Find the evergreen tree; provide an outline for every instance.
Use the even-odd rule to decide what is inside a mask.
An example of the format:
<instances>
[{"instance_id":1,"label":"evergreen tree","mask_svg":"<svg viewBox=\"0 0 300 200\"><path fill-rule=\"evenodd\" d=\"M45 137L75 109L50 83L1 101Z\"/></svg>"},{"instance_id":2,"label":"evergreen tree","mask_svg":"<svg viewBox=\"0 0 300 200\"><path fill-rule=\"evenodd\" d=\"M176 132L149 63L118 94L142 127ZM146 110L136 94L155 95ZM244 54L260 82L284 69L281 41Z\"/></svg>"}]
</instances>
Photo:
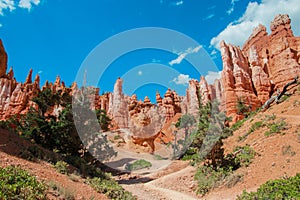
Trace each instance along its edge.
<instances>
[{"instance_id":1,"label":"evergreen tree","mask_svg":"<svg viewBox=\"0 0 300 200\"><path fill-rule=\"evenodd\" d=\"M45 89L38 94L33 100L38 105L38 109L30 108L30 111L26 115L16 116L11 118L9 123L15 125L15 130L20 134L28 139L49 149L60 153L66 156L77 156L91 158L84 146L84 144L90 143L93 149L101 149L97 152L105 156L116 155L112 148L108 145L108 141L105 135L101 135L99 123L100 121L102 130L108 130L110 120L107 116L105 111L94 111L90 109L90 103L86 97L83 103L80 112L75 112L75 117L74 114L72 104L72 97L67 93L60 94L62 92L53 93L53 91L49 89ZM54 106L63 108L58 115L54 114L52 109ZM77 133L83 133L86 135L79 134ZM87 142L83 144L82 141Z\"/></svg>"},{"instance_id":2,"label":"evergreen tree","mask_svg":"<svg viewBox=\"0 0 300 200\"><path fill-rule=\"evenodd\" d=\"M237 109L237 114L242 115L245 117L249 117L248 116L251 110L251 105L247 106L245 103L245 99L243 97L239 97L237 103L236 107Z\"/></svg>"},{"instance_id":3,"label":"evergreen tree","mask_svg":"<svg viewBox=\"0 0 300 200\"><path fill-rule=\"evenodd\" d=\"M187 141L187 136L188 138L190 128L196 123L196 122L195 118L191 115L190 114L186 114L181 117L180 117L178 121L175 125L175 127L181 129L179 128L183 128L184 130L185 137L184 140Z\"/></svg>"},{"instance_id":4,"label":"evergreen tree","mask_svg":"<svg viewBox=\"0 0 300 200\"><path fill-rule=\"evenodd\" d=\"M196 152L197 156L192 156L195 162L204 161L208 164L211 165L215 168L220 165L223 161L224 155L224 150L222 147L223 144L222 139L227 137L233 133L230 130L225 124L228 119L225 114L219 110L219 105L217 101L209 102L204 105L201 94L199 92L199 114L197 124L198 122L198 129L191 134L192 140L190 147L190 149L196 149L195 154ZM187 121L189 121L187 116ZM182 122L180 120L178 123Z\"/></svg>"},{"instance_id":5,"label":"evergreen tree","mask_svg":"<svg viewBox=\"0 0 300 200\"><path fill-rule=\"evenodd\" d=\"M107 115L106 111L104 110L96 110L96 115L102 131L107 131L109 130L109 126L111 122L111 120Z\"/></svg>"}]
</instances>

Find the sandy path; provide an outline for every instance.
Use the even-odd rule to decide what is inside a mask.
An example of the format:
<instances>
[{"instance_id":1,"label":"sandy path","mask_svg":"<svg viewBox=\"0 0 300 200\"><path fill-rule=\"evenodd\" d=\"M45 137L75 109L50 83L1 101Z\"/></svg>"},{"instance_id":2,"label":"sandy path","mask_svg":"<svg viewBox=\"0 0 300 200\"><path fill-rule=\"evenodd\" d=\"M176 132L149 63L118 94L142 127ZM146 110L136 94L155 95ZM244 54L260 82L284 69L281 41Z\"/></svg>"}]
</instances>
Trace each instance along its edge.
<instances>
[{"instance_id":1,"label":"sandy path","mask_svg":"<svg viewBox=\"0 0 300 200\"><path fill-rule=\"evenodd\" d=\"M122 184L123 187L127 190L131 192L138 197L139 200L184 200L193 200L198 198L191 192L186 192L179 189L184 189L178 182L174 182L174 180L184 176L186 174L193 172L193 167L189 166L186 167L178 171L174 171L174 172L163 176L154 180L150 181L146 183L128 184ZM149 178L152 175L148 175Z\"/></svg>"}]
</instances>

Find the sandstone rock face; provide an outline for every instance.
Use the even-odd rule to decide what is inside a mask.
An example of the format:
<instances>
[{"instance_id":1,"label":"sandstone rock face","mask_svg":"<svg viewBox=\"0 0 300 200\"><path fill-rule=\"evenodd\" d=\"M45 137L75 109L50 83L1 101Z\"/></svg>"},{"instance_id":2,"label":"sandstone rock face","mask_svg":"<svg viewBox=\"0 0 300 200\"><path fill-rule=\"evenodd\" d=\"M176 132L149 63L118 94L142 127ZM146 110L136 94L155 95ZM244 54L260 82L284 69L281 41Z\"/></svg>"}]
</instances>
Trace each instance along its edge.
<instances>
[{"instance_id":1,"label":"sandstone rock face","mask_svg":"<svg viewBox=\"0 0 300 200\"><path fill-rule=\"evenodd\" d=\"M186 97L185 97L181 106L184 114L190 114L194 116L197 116L199 111L199 97L198 93L199 87L199 82L196 80L190 80L189 83L188 87L186 91Z\"/></svg>"},{"instance_id":2,"label":"sandstone rock face","mask_svg":"<svg viewBox=\"0 0 300 200\"><path fill-rule=\"evenodd\" d=\"M213 86L209 86L207 82L204 77L205 76L201 76L200 78L199 89L200 94L202 98L202 102L203 104L207 104L208 102L212 100L212 96L214 95L214 88Z\"/></svg>"},{"instance_id":3,"label":"sandstone rock face","mask_svg":"<svg viewBox=\"0 0 300 200\"><path fill-rule=\"evenodd\" d=\"M251 70L247 60L242 51L242 50L237 47L231 45L227 45L224 41L220 45L222 57L223 65L223 70L221 76L221 80L223 88L222 104L221 105L222 110L226 112L227 115L232 117L233 121L234 122L242 118L243 116L237 114L237 110L236 106L239 99L242 99L246 105L253 109L253 110L262 105L258 98L255 94L255 90L253 86L251 74Z\"/></svg>"},{"instance_id":4,"label":"sandstone rock face","mask_svg":"<svg viewBox=\"0 0 300 200\"><path fill-rule=\"evenodd\" d=\"M243 117L236 114L236 105L238 98L245 98L245 104L251 106L252 110L261 106L272 94L277 89L281 90L284 85L295 78L296 75L300 75L299 57L300 45L300 37L294 37L290 24L291 21L288 15L277 15L271 23L270 28L272 32L269 36L265 27L261 25L254 29L252 34L246 42L242 49L223 42L220 43L223 64L223 68L221 82L223 93L221 110L226 111L227 115L232 116L234 122ZM216 95L218 92L216 88Z\"/></svg>"},{"instance_id":5,"label":"sandstone rock face","mask_svg":"<svg viewBox=\"0 0 300 200\"><path fill-rule=\"evenodd\" d=\"M17 83L13 76L13 70L11 69L6 76L7 77L0 78L0 86L1 90L0 97L0 115L2 120L14 115L23 114L27 113L30 107L36 108L36 104L30 100L37 95L40 90L39 86L40 82L39 76L37 75L33 83L31 79L32 77L32 70L30 70L25 83Z\"/></svg>"},{"instance_id":6,"label":"sandstone rock face","mask_svg":"<svg viewBox=\"0 0 300 200\"><path fill-rule=\"evenodd\" d=\"M260 25L258 29L261 30L258 34L254 34L254 36L250 37L243 47L243 52L248 59L251 61L255 60L255 63L249 63L253 66L260 66L265 73L269 80L274 88L271 93L275 90L279 89L281 90L284 85L295 78L295 76L300 74L299 56L300 54L300 38L294 36L290 25L291 21L288 15L277 15L271 23L270 27L271 31L272 31L270 35L267 35L266 28ZM253 51L256 55L256 59L253 59Z\"/></svg>"},{"instance_id":7,"label":"sandstone rock face","mask_svg":"<svg viewBox=\"0 0 300 200\"><path fill-rule=\"evenodd\" d=\"M128 102L123 93L122 88L122 83L123 83L122 79L118 78L114 86L114 90L112 95L111 93L109 97L110 100L108 109L108 113L111 117L115 123L118 127L119 128L127 128L128 126L128 119L129 115L128 108Z\"/></svg>"},{"instance_id":8,"label":"sandstone rock face","mask_svg":"<svg viewBox=\"0 0 300 200\"><path fill-rule=\"evenodd\" d=\"M272 32L278 31L278 29L282 29L286 27L289 30L291 30L290 27L291 29L290 25L291 21L288 15L286 14L280 14L276 16L275 16L274 20L271 23L270 28Z\"/></svg>"},{"instance_id":9,"label":"sandstone rock face","mask_svg":"<svg viewBox=\"0 0 300 200\"><path fill-rule=\"evenodd\" d=\"M267 101L270 97L271 87L271 82L270 82L267 74L263 71L262 67L258 66L254 66L251 68L252 72L252 78L251 76L256 92L257 90L257 96L260 101L262 104Z\"/></svg>"},{"instance_id":10,"label":"sandstone rock face","mask_svg":"<svg viewBox=\"0 0 300 200\"><path fill-rule=\"evenodd\" d=\"M181 112L180 103L181 99L175 91L168 89L165 94L163 99L157 91L156 98L157 104L152 104L149 98L145 97L143 102L137 100L137 96L133 95L129 98L125 96L122 98L128 98L128 109L129 113L128 122L128 128L130 129L133 144L136 144L150 147L152 153L155 148L154 141L162 143L167 143L172 141L173 136L167 132L164 133L161 131L165 124L170 122L176 114ZM112 108L116 105L110 104ZM109 97L109 101L113 96ZM119 126L118 122L115 123Z\"/></svg>"},{"instance_id":11,"label":"sandstone rock face","mask_svg":"<svg viewBox=\"0 0 300 200\"><path fill-rule=\"evenodd\" d=\"M2 40L0 40L0 77L2 77L6 74L7 66L7 54L2 43Z\"/></svg>"},{"instance_id":12,"label":"sandstone rock face","mask_svg":"<svg viewBox=\"0 0 300 200\"><path fill-rule=\"evenodd\" d=\"M180 99L176 92L169 89L168 89L165 94L163 100L162 98L162 103L160 107L160 108L162 112L163 117L165 118L165 122L169 121L170 120L174 117L176 113L181 112L180 103Z\"/></svg>"},{"instance_id":13,"label":"sandstone rock face","mask_svg":"<svg viewBox=\"0 0 300 200\"><path fill-rule=\"evenodd\" d=\"M24 83L17 82L14 77L14 73L11 68L8 73L1 76L0 81L0 120L8 119L10 117L14 115L25 114L29 111L30 107L37 108L37 105L31 100L38 95L40 91L40 79L39 75L36 75L34 81L32 81L33 70L31 68ZM42 89L43 91L47 88L51 89L55 92L62 92L60 93L66 92L71 93L71 89L67 90L63 82L61 82L58 76L54 84L46 82ZM6 71L6 65L1 65L0 71ZM54 114L58 112L60 108L53 108ZM4 60L0 60L1 63Z\"/></svg>"},{"instance_id":14,"label":"sandstone rock face","mask_svg":"<svg viewBox=\"0 0 300 200\"><path fill-rule=\"evenodd\" d=\"M221 83L222 82L218 79L217 78L214 82L213 89L214 87L215 93L215 99L220 103L222 99L223 94L222 96L223 89ZM211 98L214 99L214 97Z\"/></svg>"}]
</instances>

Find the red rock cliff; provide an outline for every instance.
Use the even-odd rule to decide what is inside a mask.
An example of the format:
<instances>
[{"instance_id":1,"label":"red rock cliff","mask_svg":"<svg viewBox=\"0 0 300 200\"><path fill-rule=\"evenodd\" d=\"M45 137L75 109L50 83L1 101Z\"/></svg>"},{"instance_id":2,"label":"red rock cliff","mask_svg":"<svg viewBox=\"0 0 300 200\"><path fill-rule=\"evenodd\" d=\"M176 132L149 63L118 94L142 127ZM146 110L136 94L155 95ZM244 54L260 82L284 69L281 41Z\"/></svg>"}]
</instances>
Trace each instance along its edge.
<instances>
[{"instance_id":1,"label":"red rock cliff","mask_svg":"<svg viewBox=\"0 0 300 200\"><path fill-rule=\"evenodd\" d=\"M228 115L233 117L233 122L234 122L241 118L236 112L236 104L238 98L246 98L245 104L251 105L252 110L257 108L267 101L274 91L278 89L281 90L286 83L294 79L296 75L300 75L299 57L300 55L300 38L293 35L290 24L291 21L288 15L277 15L271 23L270 28L272 32L269 36L265 27L261 25L254 29L252 34L246 42L242 49L223 42L220 43L223 65L221 80L221 84L223 87L222 108Z\"/></svg>"}]
</instances>

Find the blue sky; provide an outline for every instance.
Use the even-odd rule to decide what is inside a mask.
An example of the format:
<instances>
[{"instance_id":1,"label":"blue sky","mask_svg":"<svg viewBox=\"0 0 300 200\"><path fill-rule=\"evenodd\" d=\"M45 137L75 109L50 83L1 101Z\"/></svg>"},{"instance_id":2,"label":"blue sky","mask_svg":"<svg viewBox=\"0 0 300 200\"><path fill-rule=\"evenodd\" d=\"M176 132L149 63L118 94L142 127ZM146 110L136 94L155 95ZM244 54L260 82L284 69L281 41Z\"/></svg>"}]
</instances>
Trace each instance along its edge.
<instances>
[{"instance_id":1,"label":"blue sky","mask_svg":"<svg viewBox=\"0 0 300 200\"><path fill-rule=\"evenodd\" d=\"M124 78L124 91L130 95L135 92L141 100L147 93L153 101L156 89L163 93L169 87L183 95L189 78L199 79L200 74L206 76L210 81L218 76L222 66L218 45L221 40L238 45L242 45L249 35L254 27L260 23L265 24L269 29L269 23L277 13L287 13L291 16L294 35L300 35L299 27L300 23L300 8L298 0L267 0L257 1L235 0L212 0L208 1L192 0L82 0L0 0L0 38L2 39L9 57L9 66L13 66L17 81L24 81L30 68L33 68L35 74L40 73L42 86L46 80L54 81L59 74L68 86L76 79L77 73L84 62L99 45L120 33L133 29L147 27L158 27L176 31L193 39L198 44L191 46L179 46L174 39L174 46L169 51L147 48L136 50L120 56L112 62L109 66L105 66L105 70L97 84L102 92L112 90L115 80L119 77ZM102 54L97 55L97 59L87 72L87 81L89 84L89 76L97 75L96 71L102 60L109 56L109 52L123 47L116 45ZM194 59L199 63L195 66L188 59ZM139 36L151 39L151 34ZM126 44L135 42L135 39L130 39Z\"/></svg>"}]
</instances>

